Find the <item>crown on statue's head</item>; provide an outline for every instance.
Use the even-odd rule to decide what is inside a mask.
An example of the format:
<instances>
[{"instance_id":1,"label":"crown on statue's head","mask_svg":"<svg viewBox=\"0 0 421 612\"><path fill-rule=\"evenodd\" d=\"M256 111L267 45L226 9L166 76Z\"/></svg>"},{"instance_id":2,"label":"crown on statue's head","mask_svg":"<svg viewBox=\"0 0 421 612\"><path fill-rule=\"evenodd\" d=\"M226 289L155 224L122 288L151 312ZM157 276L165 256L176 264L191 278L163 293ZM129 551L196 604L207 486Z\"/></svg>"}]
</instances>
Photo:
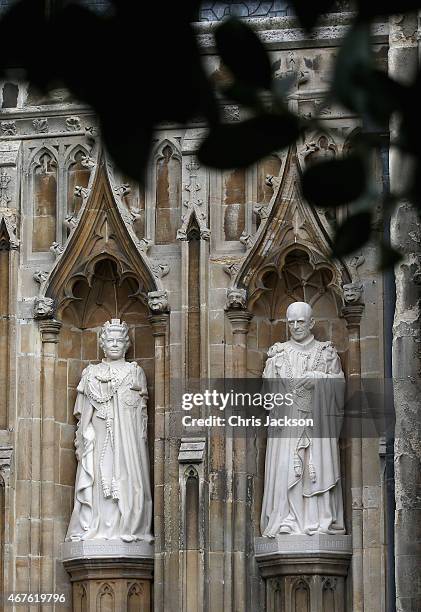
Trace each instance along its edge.
<instances>
[{"instance_id":1,"label":"crown on statue's head","mask_svg":"<svg viewBox=\"0 0 421 612\"><path fill-rule=\"evenodd\" d=\"M123 336L128 336L129 328L126 322L121 320L117 318L114 318L109 321L106 321L102 327L101 331L101 335L105 335L111 331L117 331L121 332Z\"/></svg>"}]
</instances>

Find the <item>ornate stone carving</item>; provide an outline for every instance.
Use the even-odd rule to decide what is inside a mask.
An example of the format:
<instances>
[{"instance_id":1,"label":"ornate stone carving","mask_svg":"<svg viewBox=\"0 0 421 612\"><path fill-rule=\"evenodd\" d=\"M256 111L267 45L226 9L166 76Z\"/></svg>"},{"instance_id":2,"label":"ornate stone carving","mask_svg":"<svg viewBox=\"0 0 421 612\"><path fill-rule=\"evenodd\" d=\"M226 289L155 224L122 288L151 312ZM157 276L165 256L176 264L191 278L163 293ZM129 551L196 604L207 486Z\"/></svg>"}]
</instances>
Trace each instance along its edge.
<instances>
[{"instance_id":1,"label":"ornate stone carving","mask_svg":"<svg viewBox=\"0 0 421 612\"><path fill-rule=\"evenodd\" d=\"M95 167L96 165L96 161L94 158L87 154L88 155L84 155L81 160L81 165L86 168L91 169Z\"/></svg>"},{"instance_id":2,"label":"ornate stone carving","mask_svg":"<svg viewBox=\"0 0 421 612\"><path fill-rule=\"evenodd\" d=\"M20 242L17 236L17 210L6 207L0 207L0 229L3 223L6 229L8 238L7 245L2 246L0 242L0 249L18 249Z\"/></svg>"},{"instance_id":3,"label":"ornate stone carving","mask_svg":"<svg viewBox=\"0 0 421 612\"><path fill-rule=\"evenodd\" d=\"M10 201L11 201L11 197L8 192L11 179L11 177L4 169L0 174L0 207L7 207Z\"/></svg>"},{"instance_id":4,"label":"ornate stone carving","mask_svg":"<svg viewBox=\"0 0 421 612\"><path fill-rule=\"evenodd\" d=\"M169 312L169 307L168 296L167 291L163 290L157 291L149 292L147 296L149 310L154 314L160 314Z\"/></svg>"},{"instance_id":5,"label":"ornate stone carving","mask_svg":"<svg viewBox=\"0 0 421 612\"><path fill-rule=\"evenodd\" d=\"M227 299L225 307L225 310L241 309L245 309L247 304L247 293L246 289L235 288L231 288L227 290Z\"/></svg>"},{"instance_id":6,"label":"ornate stone carving","mask_svg":"<svg viewBox=\"0 0 421 612\"><path fill-rule=\"evenodd\" d=\"M13 459L13 446L0 446L0 475L3 482L0 481L0 485L8 486L10 481L10 476L12 471Z\"/></svg>"},{"instance_id":7,"label":"ornate stone carving","mask_svg":"<svg viewBox=\"0 0 421 612\"><path fill-rule=\"evenodd\" d=\"M63 222L64 226L71 230L73 230L78 224L78 214L72 213L71 213L67 215L66 216Z\"/></svg>"},{"instance_id":8,"label":"ornate stone carving","mask_svg":"<svg viewBox=\"0 0 421 612\"><path fill-rule=\"evenodd\" d=\"M85 188L81 186L75 186L74 191L74 195L83 199L85 199L89 196L90 190L89 188Z\"/></svg>"},{"instance_id":9,"label":"ornate stone carving","mask_svg":"<svg viewBox=\"0 0 421 612\"><path fill-rule=\"evenodd\" d=\"M160 278L162 278L168 274L170 270L170 265L165 263L152 263L151 265L151 269L155 277Z\"/></svg>"},{"instance_id":10,"label":"ornate stone carving","mask_svg":"<svg viewBox=\"0 0 421 612\"><path fill-rule=\"evenodd\" d=\"M17 133L17 129L16 122L14 121L2 121L0 124L1 135L4 136L15 136Z\"/></svg>"},{"instance_id":11,"label":"ornate stone carving","mask_svg":"<svg viewBox=\"0 0 421 612\"><path fill-rule=\"evenodd\" d=\"M33 274L33 278L35 282L39 284L39 297L42 298L43 296L43 291L45 287L45 285L49 276L49 272L42 270L38 270Z\"/></svg>"},{"instance_id":12,"label":"ornate stone carving","mask_svg":"<svg viewBox=\"0 0 421 612\"><path fill-rule=\"evenodd\" d=\"M199 163L193 160L185 167L189 170L190 176L190 183L184 186L185 190L189 192L189 199L184 201L183 205L186 210L182 216L181 221L181 226L177 232L176 240L188 240L188 229L193 219L196 218L199 228L201 238L208 241L210 237L210 230L207 226L207 216L203 201L197 197L197 192L201 190L201 186L197 181L197 174L200 167Z\"/></svg>"},{"instance_id":13,"label":"ornate stone carving","mask_svg":"<svg viewBox=\"0 0 421 612\"><path fill-rule=\"evenodd\" d=\"M43 296L35 297L34 308L34 319L42 319L53 318L55 313L55 302L53 298Z\"/></svg>"},{"instance_id":14,"label":"ornate stone carving","mask_svg":"<svg viewBox=\"0 0 421 612\"><path fill-rule=\"evenodd\" d=\"M55 257L59 257L64 251L64 248L58 242L54 241L50 247L49 250Z\"/></svg>"},{"instance_id":15,"label":"ornate stone carving","mask_svg":"<svg viewBox=\"0 0 421 612\"><path fill-rule=\"evenodd\" d=\"M245 246L246 250L247 250L251 249L255 241L255 235L249 233L248 234L246 230L244 230L240 237L239 241Z\"/></svg>"},{"instance_id":16,"label":"ornate stone carving","mask_svg":"<svg viewBox=\"0 0 421 612\"><path fill-rule=\"evenodd\" d=\"M127 323L113 319L102 327L100 341L105 357L100 364L91 364L83 371L74 411L78 421L75 443L77 459L79 463L75 485L75 502L65 541L116 540L126 542L144 541L150 542L154 539L151 532L152 518L152 503L147 442L147 403L148 393L145 372L136 362L127 362L124 357L130 345Z\"/></svg>"},{"instance_id":17,"label":"ornate stone carving","mask_svg":"<svg viewBox=\"0 0 421 612\"><path fill-rule=\"evenodd\" d=\"M37 270L33 275L33 279L38 283L42 285L44 283L45 283L48 278L49 274L49 272L42 270Z\"/></svg>"},{"instance_id":18,"label":"ornate stone carving","mask_svg":"<svg viewBox=\"0 0 421 612\"><path fill-rule=\"evenodd\" d=\"M236 105L225 105L223 108L223 117L225 121L236 122L236 121L240 121L240 110L238 106Z\"/></svg>"},{"instance_id":19,"label":"ornate stone carving","mask_svg":"<svg viewBox=\"0 0 421 612\"><path fill-rule=\"evenodd\" d=\"M305 165L317 161L317 162L334 158L336 155L338 150L336 144L325 135L321 135L316 141L309 141L305 143L303 148L300 150L299 154L304 161Z\"/></svg>"},{"instance_id":20,"label":"ornate stone carving","mask_svg":"<svg viewBox=\"0 0 421 612\"><path fill-rule=\"evenodd\" d=\"M241 266L241 262L229 262L231 263L224 264L223 267L223 271L230 276L231 280L233 280L236 276Z\"/></svg>"},{"instance_id":21,"label":"ornate stone carving","mask_svg":"<svg viewBox=\"0 0 421 612\"><path fill-rule=\"evenodd\" d=\"M356 282L343 285L343 292L344 300L346 304L354 304L361 303L362 293L363 295L363 287L362 283Z\"/></svg>"},{"instance_id":22,"label":"ornate stone carving","mask_svg":"<svg viewBox=\"0 0 421 612\"><path fill-rule=\"evenodd\" d=\"M349 260L348 265L350 271L352 282L344 284L342 288L345 305L363 304L363 284L361 281L358 268L366 261L363 255L353 257Z\"/></svg>"},{"instance_id":23,"label":"ornate stone carving","mask_svg":"<svg viewBox=\"0 0 421 612\"><path fill-rule=\"evenodd\" d=\"M292 418L311 417L324 436L313 435L313 429L304 425L280 437L277 425L269 425L264 490L261 519L261 530L264 537L275 537L279 534L344 534L343 508L338 440L340 428L339 424L344 406L344 376L338 355L331 342L321 342L315 339L311 332L314 325L311 306L304 302L295 302L288 307L286 315L291 338L288 342L274 344L269 350L263 377L270 380L277 379L277 390L285 396L291 393L293 402L288 415ZM330 422L335 417L335 423Z\"/></svg>"},{"instance_id":24,"label":"ornate stone carving","mask_svg":"<svg viewBox=\"0 0 421 612\"><path fill-rule=\"evenodd\" d=\"M66 130L69 131L80 131L81 127L80 118L76 116L73 116L66 118Z\"/></svg>"},{"instance_id":25,"label":"ornate stone carving","mask_svg":"<svg viewBox=\"0 0 421 612\"><path fill-rule=\"evenodd\" d=\"M137 301L147 305L147 291L155 291L161 288L151 269L150 261L144 256L131 226L124 221L122 213L123 206L115 196L105 165L105 160L100 160L98 171L94 177L89 195L84 201L78 216L77 226L73 228L66 243L64 252L59 255L42 293L56 298L58 316L61 317L65 309L70 308L74 317L79 317L79 326L85 325L85 311L79 307L80 298L73 294L73 289L77 283L86 284L87 300L92 298L92 281L100 268L106 266L106 276L113 276L126 286L129 293L129 298L133 303ZM116 312L111 308L107 311L111 317ZM118 293L123 285L118 284Z\"/></svg>"},{"instance_id":26,"label":"ornate stone carving","mask_svg":"<svg viewBox=\"0 0 421 612\"><path fill-rule=\"evenodd\" d=\"M337 586L337 578L335 577L327 576L323 576L322 579L322 589L325 590L335 591L335 590Z\"/></svg>"},{"instance_id":27,"label":"ornate stone carving","mask_svg":"<svg viewBox=\"0 0 421 612\"><path fill-rule=\"evenodd\" d=\"M362 255L357 255L359 256L354 256L349 260L348 264L349 270L350 268L351 277L354 282L361 281L358 269L361 265L363 265L365 261L365 257Z\"/></svg>"},{"instance_id":28,"label":"ornate stone carving","mask_svg":"<svg viewBox=\"0 0 421 612\"><path fill-rule=\"evenodd\" d=\"M143 238L141 239L136 241L136 243L138 247L138 249L146 254L149 250L152 244L152 240L148 238Z\"/></svg>"},{"instance_id":29,"label":"ornate stone carving","mask_svg":"<svg viewBox=\"0 0 421 612\"><path fill-rule=\"evenodd\" d=\"M37 119L34 119L32 123L33 123L34 129L36 133L48 133L49 129L48 119L46 118L41 118Z\"/></svg>"}]
</instances>

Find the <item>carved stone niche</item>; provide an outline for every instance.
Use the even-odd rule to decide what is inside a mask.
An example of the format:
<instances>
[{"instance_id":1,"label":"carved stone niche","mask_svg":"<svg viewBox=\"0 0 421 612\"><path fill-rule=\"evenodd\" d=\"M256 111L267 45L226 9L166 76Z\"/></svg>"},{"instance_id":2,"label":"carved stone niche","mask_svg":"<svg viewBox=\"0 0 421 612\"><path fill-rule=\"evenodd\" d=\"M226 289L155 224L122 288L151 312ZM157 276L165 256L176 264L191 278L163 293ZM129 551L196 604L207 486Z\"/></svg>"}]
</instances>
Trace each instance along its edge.
<instances>
[{"instance_id":1,"label":"carved stone niche","mask_svg":"<svg viewBox=\"0 0 421 612\"><path fill-rule=\"evenodd\" d=\"M286 534L271 538L255 538L255 557L266 586L266 612L342 612L346 611L345 592L345 582L352 552L351 536L316 534L311 536Z\"/></svg>"}]
</instances>

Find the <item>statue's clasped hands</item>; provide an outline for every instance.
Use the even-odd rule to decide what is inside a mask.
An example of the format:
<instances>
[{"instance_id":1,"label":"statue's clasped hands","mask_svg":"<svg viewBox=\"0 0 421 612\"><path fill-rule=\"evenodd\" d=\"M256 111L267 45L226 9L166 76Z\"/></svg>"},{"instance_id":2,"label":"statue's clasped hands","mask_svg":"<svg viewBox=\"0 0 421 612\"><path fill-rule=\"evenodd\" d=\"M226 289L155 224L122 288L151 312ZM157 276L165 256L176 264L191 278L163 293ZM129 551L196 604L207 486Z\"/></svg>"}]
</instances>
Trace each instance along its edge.
<instances>
[{"instance_id":1,"label":"statue's clasped hands","mask_svg":"<svg viewBox=\"0 0 421 612\"><path fill-rule=\"evenodd\" d=\"M307 390L314 388L315 383L315 379L318 378L317 373L313 371L308 371L304 373L302 378L298 379L297 379L295 387L296 390L303 388Z\"/></svg>"}]
</instances>

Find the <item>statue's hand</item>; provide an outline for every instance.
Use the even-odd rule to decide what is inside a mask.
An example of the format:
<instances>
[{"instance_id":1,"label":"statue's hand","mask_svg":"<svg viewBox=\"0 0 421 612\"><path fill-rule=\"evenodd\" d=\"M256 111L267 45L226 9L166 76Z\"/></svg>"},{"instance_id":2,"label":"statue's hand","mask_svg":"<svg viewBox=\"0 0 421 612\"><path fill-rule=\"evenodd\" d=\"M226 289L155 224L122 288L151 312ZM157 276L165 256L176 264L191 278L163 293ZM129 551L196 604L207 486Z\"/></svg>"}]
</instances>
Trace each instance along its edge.
<instances>
[{"instance_id":1,"label":"statue's hand","mask_svg":"<svg viewBox=\"0 0 421 612\"><path fill-rule=\"evenodd\" d=\"M305 389L309 390L313 388L314 388L315 383L316 373L313 371L308 371L310 372L305 372L304 376L302 378L298 379L296 385L296 389L304 388Z\"/></svg>"}]
</instances>

